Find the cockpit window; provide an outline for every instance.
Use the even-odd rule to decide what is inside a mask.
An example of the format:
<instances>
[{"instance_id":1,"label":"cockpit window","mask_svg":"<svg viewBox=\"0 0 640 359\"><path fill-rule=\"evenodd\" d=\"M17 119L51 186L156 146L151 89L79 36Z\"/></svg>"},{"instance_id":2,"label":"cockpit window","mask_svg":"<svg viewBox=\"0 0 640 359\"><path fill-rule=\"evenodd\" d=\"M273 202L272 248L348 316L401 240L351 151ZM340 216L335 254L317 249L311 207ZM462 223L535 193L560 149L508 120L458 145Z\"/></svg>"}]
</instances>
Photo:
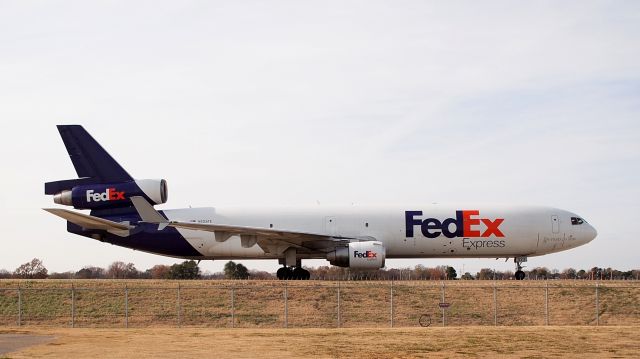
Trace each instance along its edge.
<instances>
[{"instance_id":1,"label":"cockpit window","mask_svg":"<svg viewBox=\"0 0 640 359\"><path fill-rule=\"evenodd\" d=\"M571 221L572 225L580 225L584 223L584 220L578 217L571 217Z\"/></svg>"}]
</instances>

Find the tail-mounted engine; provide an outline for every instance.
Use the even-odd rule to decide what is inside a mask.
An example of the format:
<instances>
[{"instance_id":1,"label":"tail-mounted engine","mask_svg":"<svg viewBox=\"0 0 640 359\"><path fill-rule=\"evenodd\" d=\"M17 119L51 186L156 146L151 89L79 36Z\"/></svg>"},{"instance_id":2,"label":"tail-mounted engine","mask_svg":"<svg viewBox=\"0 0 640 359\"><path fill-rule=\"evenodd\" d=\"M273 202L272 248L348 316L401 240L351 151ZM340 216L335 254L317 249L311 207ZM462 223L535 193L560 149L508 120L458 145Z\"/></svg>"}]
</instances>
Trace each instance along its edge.
<instances>
[{"instance_id":1,"label":"tail-mounted engine","mask_svg":"<svg viewBox=\"0 0 640 359\"><path fill-rule=\"evenodd\" d=\"M354 242L350 243L345 247L339 247L334 251L327 254L327 260L333 265L343 267L348 267L354 269L378 269L384 267L385 263L386 251L381 241L364 241L362 242Z\"/></svg>"},{"instance_id":2,"label":"tail-mounted engine","mask_svg":"<svg viewBox=\"0 0 640 359\"><path fill-rule=\"evenodd\" d=\"M112 208L127 207L132 205L129 197L136 196L141 196L147 199L151 204L159 204L166 203L168 196L167 182L163 179L159 180L146 179L148 180L137 180L120 183L110 184L97 184L79 185L69 189L54 194L54 203L71 206L77 209L89 209Z\"/></svg>"}]
</instances>

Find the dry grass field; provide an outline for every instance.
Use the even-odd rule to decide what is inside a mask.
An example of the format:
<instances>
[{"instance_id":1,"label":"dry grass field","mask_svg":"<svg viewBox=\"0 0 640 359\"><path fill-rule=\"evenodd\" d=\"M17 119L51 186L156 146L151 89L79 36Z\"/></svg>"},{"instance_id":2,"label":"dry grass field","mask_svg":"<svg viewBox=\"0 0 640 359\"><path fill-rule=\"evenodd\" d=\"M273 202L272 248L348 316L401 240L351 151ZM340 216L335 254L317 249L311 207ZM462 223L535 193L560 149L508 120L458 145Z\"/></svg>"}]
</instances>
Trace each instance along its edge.
<instances>
[{"instance_id":1,"label":"dry grass field","mask_svg":"<svg viewBox=\"0 0 640 359\"><path fill-rule=\"evenodd\" d=\"M186 357L209 358L404 358L482 357L532 358L637 358L640 354L640 327L635 326L597 327L573 326L555 327L469 327L393 328L299 329L262 329L162 328L112 329L55 329L29 328L0 330L0 338L4 335L24 334L54 336L48 343L40 344L0 355L5 358L181 358Z\"/></svg>"},{"instance_id":2,"label":"dry grass field","mask_svg":"<svg viewBox=\"0 0 640 359\"><path fill-rule=\"evenodd\" d=\"M640 283L633 281L606 281L598 283L596 300L596 281L404 281L392 283L388 281L340 282L318 281L235 281L63 280L20 281L0 280L0 328L23 326L130 328L146 327L275 328L321 328L387 327L391 325L392 301L394 327L417 327L419 316L429 314L433 326L442 326L442 313L438 305L444 293L445 301L451 304L446 313L446 326L475 326L596 325L640 325Z\"/></svg>"}]
</instances>

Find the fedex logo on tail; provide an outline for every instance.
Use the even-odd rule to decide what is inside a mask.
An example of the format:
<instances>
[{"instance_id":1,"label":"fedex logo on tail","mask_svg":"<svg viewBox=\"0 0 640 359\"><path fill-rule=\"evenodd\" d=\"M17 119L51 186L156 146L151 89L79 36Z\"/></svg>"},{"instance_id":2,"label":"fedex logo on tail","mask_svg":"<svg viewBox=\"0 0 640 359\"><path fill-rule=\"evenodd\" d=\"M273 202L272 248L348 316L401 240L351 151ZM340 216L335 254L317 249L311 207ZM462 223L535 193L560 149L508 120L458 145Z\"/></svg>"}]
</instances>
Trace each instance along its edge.
<instances>
[{"instance_id":1,"label":"fedex logo on tail","mask_svg":"<svg viewBox=\"0 0 640 359\"><path fill-rule=\"evenodd\" d=\"M505 237L499 227L504 222L504 218L489 219L480 217L479 210L457 210L455 218L447 218L442 221L435 218L431 218L419 219L423 215L423 211L405 211L406 231L406 237L414 237L414 227L419 226L423 235L428 238L435 238L441 235L441 234L448 238L461 237L488 237L492 236L499 237ZM481 223L485 225L486 229L481 231Z\"/></svg>"},{"instance_id":2,"label":"fedex logo on tail","mask_svg":"<svg viewBox=\"0 0 640 359\"><path fill-rule=\"evenodd\" d=\"M97 193L93 190L86 190L86 201L89 202L93 201L96 202L106 201L125 200L125 191L116 191L116 188L107 188L105 192Z\"/></svg>"}]
</instances>

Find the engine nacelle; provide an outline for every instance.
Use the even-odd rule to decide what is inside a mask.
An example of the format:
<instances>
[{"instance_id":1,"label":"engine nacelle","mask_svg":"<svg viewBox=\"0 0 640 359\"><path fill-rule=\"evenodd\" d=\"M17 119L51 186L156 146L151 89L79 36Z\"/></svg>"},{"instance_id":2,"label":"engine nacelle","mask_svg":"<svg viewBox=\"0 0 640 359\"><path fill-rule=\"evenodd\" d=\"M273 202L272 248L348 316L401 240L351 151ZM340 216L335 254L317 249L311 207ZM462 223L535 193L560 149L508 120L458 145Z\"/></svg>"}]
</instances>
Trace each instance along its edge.
<instances>
[{"instance_id":1,"label":"engine nacelle","mask_svg":"<svg viewBox=\"0 0 640 359\"><path fill-rule=\"evenodd\" d=\"M327 260L333 265L341 267L347 267L355 269L378 269L385 266L386 251L381 241L364 241L362 242L354 242L350 243L345 247L339 247L334 251L327 254Z\"/></svg>"},{"instance_id":2,"label":"engine nacelle","mask_svg":"<svg viewBox=\"0 0 640 359\"><path fill-rule=\"evenodd\" d=\"M115 208L131 206L130 196L141 196L147 199L152 205L166 203L168 196L167 182L163 179L159 180L146 179L114 184L102 184L84 185L76 186L69 190L65 190L54 195L54 203L71 206L77 209L88 209Z\"/></svg>"}]
</instances>

